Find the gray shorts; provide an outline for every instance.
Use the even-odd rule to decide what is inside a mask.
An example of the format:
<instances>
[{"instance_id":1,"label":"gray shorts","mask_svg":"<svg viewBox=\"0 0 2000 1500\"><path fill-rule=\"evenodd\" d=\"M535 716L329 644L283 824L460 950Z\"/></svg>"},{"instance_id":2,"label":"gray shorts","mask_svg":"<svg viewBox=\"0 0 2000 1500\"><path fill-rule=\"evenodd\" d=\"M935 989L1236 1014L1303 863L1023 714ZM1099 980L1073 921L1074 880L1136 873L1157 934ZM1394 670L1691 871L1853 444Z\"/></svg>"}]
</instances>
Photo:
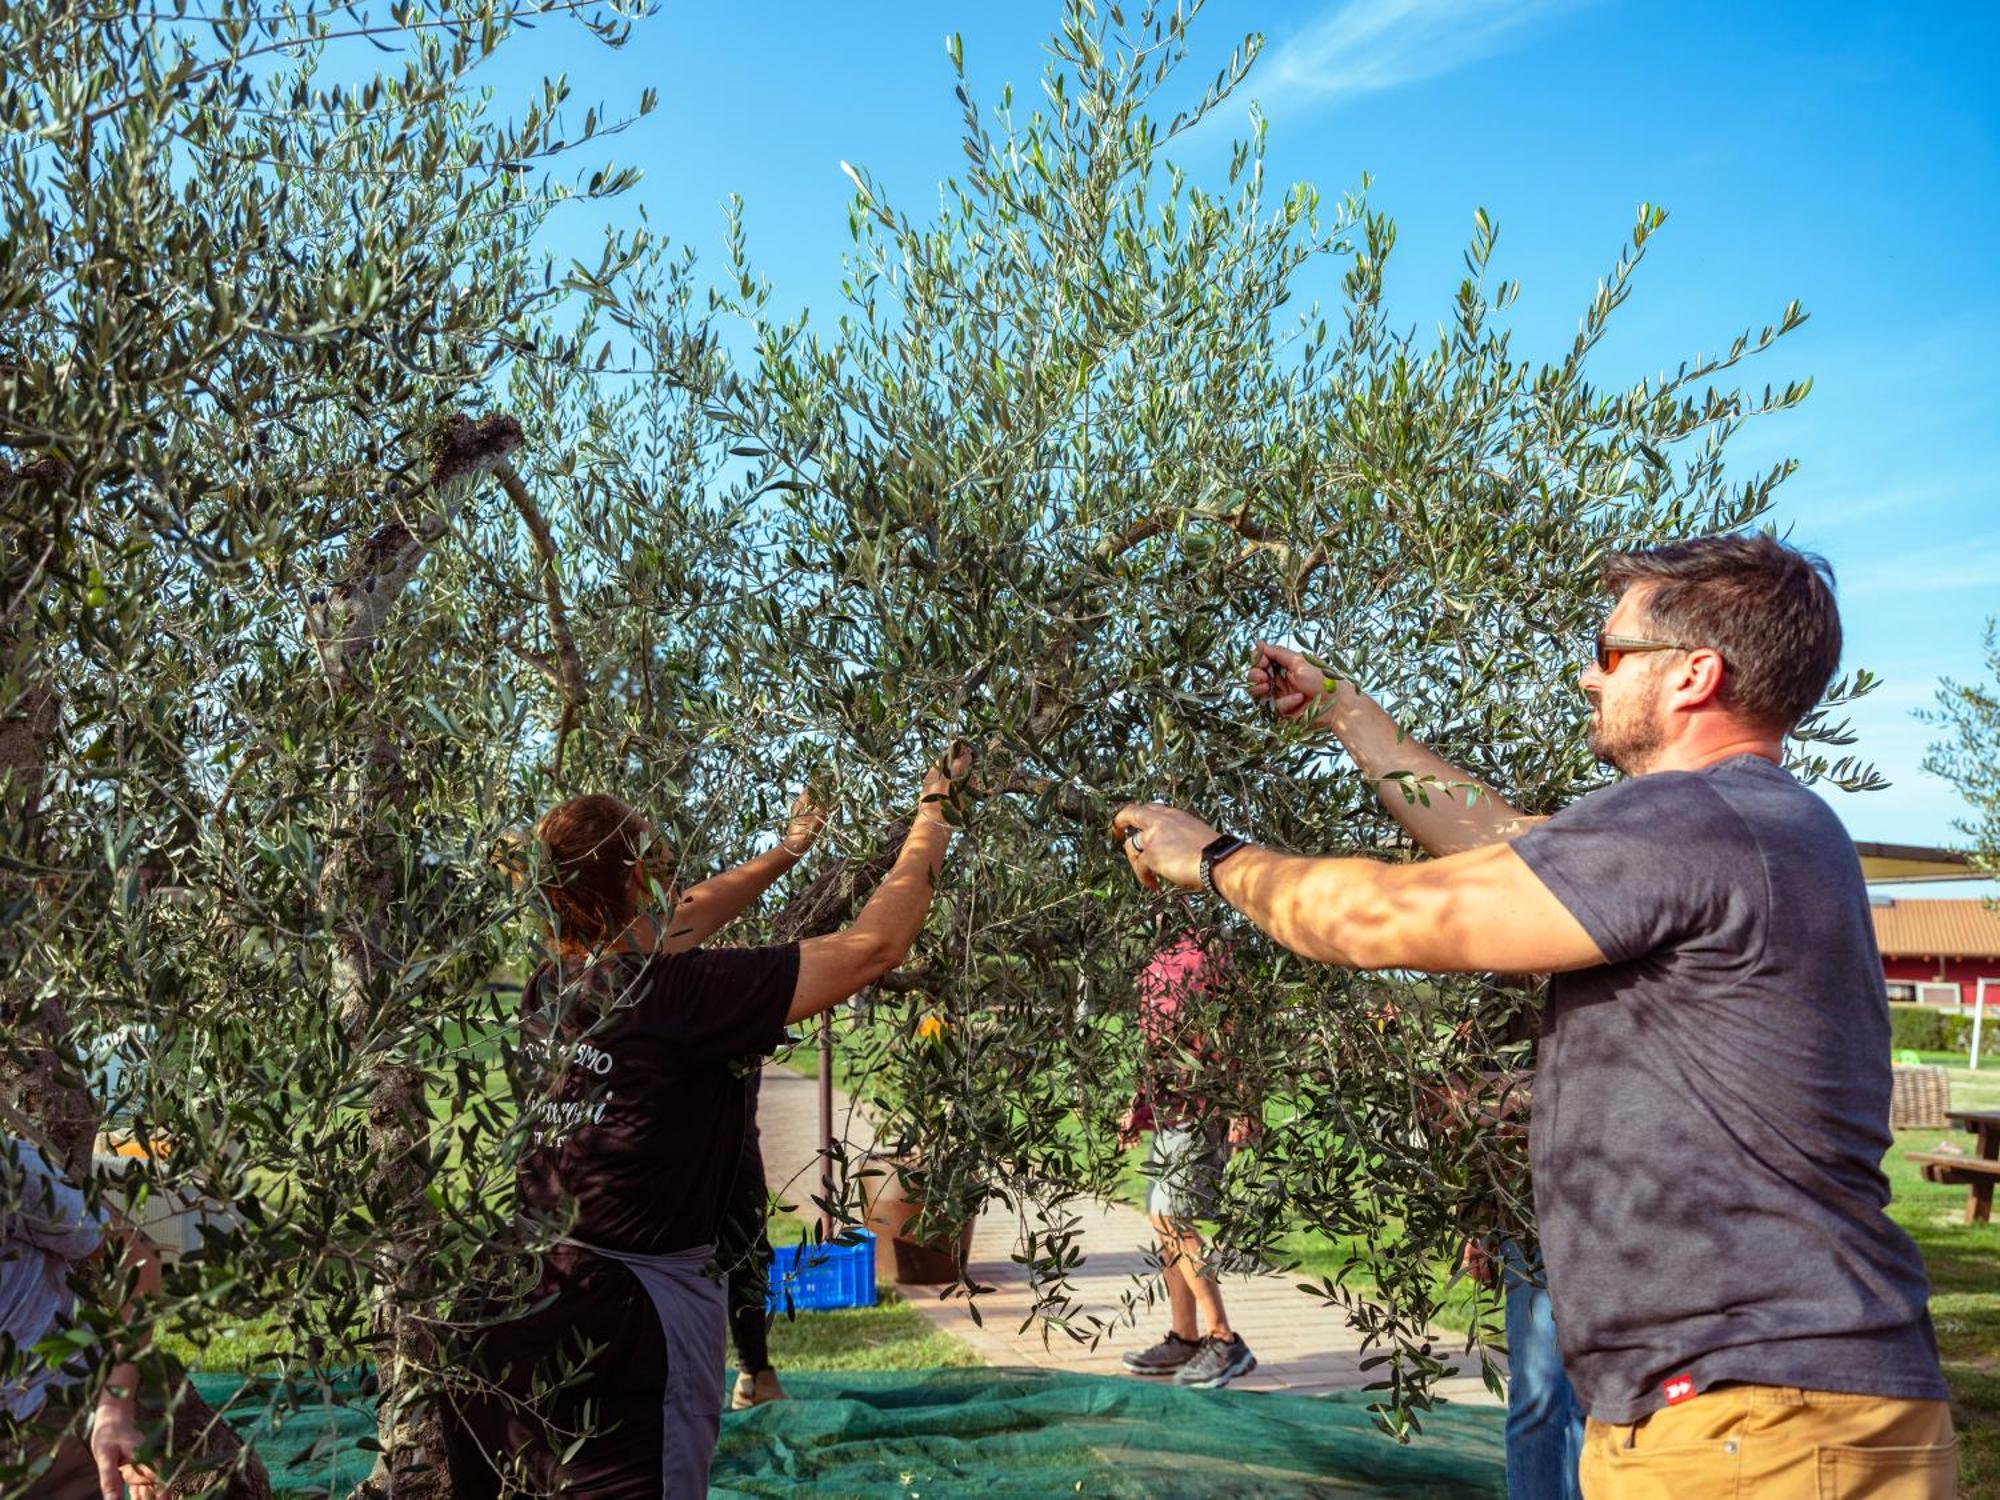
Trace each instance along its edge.
<instances>
[{"instance_id":1,"label":"gray shorts","mask_svg":"<svg viewBox=\"0 0 2000 1500\"><path fill-rule=\"evenodd\" d=\"M1223 1179L1230 1153L1227 1122L1218 1120L1203 1124L1154 1130L1143 1170L1152 1181L1146 1204L1149 1215L1185 1221L1213 1217L1219 1204Z\"/></svg>"}]
</instances>

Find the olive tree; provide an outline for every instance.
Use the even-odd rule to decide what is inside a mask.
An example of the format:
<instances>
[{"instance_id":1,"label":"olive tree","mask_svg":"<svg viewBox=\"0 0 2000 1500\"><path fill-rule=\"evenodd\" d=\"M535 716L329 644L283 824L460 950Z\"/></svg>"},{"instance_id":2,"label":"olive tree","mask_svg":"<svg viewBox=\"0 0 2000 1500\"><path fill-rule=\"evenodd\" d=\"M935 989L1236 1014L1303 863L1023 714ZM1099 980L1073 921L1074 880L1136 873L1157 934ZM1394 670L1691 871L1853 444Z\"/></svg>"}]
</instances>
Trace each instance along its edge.
<instances>
[{"instance_id":1,"label":"olive tree","mask_svg":"<svg viewBox=\"0 0 2000 1500\"><path fill-rule=\"evenodd\" d=\"M978 111L955 43L969 170L914 220L857 171L844 313L831 326L775 318L738 225L726 291L706 299L688 260L646 229L608 236L595 262L554 266L536 238L550 212L630 185L609 167L561 175L566 156L611 127L554 83L507 120L469 86L520 21L562 13L621 41L616 10L472 0L369 17L223 5L188 17L0 4L6 240L0 246L0 887L8 1092L72 1172L92 1176L87 1043L122 1036L118 1128L172 1146L129 1170L124 1190L227 1205L131 1336L90 1312L108 1346L156 1327L190 1342L261 1327L280 1408L319 1399L338 1370L371 1364L381 1393L375 1493L437 1493L437 1402L452 1398L467 1291L503 1307L532 1281L535 1248L510 1219L524 1087L505 1037L530 925L495 847L569 789L614 789L662 824L689 878L767 835L781 795L819 773L845 808L826 863L777 919L781 936L839 920L886 842L872 820L951 733L982 752L968 841L920 954L889 983L891 1135L946 1214L1002 1197L1019 1211L1049 1324L1085 1338L1130 1309L1081 1307L1067 1286L1078 1196L1114 1182L1106 1125L1133 1079L1132 977L1161 932L1214 914L1139 896L1104 835L1111 807L1138 793L1187 801L1271 843L1405 855L1371 788L1245 707L1235 685L1252 638L1289 633L1389 694L1415 730L1529 807L1546 811L1593 783L1567 667L1595 618L1592 563L1604 547L1753 522L1787 470L1734 478L1722 447L1745 418L1799 400L1801 384L1747 396L1718 382L1802 315L1637 388L1600 389L1584 368L1663 215L1647 208L1568 352L1537 365L1512 354L1483 215L1447 323L1433 341L1389 326L1381 296L1395 230L1364 198L1268 187L1258 131L1205 183L1171 162L1176 142L1248 73L1254 41L1162 124L1194 10L1067 8L1036 108ZM1201 1086L1269 1112L1274 1128L1233 1189L1221 1236L1233 1255L1272 1265L1299 1224L1353 1248L1326 1291L1387 1351L1395 1421L1420 1407L1440 1363L1424 1332L1460 1236L1526 1218L1514 1144L1451 1128L1434 1086L1508 1055L1506 1014L1473 986L1313 970L1234 933L1228 1057ZM753 358L732 371L712 318L747 320ZM399 72L352 62L370 41L401 47ZM1869 779L1802 744L1805 768Z\"/></svg>"},{"instance_id":2,"label":"olive tree","mask_svg":"<svg viewBox=\"0 0 2000 1500\"><path fill-rule=\"evenodd\" d=\"M1989 619L1983 636L1984 680L1965 684L1947 678L1939 684L1934 707L1921 711L1919 716L1942 732L1939 739L1931 743L1922 768L1955 784L1967 805L1967 814L1955 824L1968 841L1974 866L1990 873L2000 873L2000 688L2000 639L1995 622Z\"/></svg>"},{"instance_id":3,"label":"olive tree","mask_svg":"<svg viewBox=\"0 0 2000 1500\"><path fill-rule=\"evenodd\" d=\"M631 172L566 162L617 125L552 81L508 118L474 88L476 69L529 19L570 17L616 45L627 27L618 6L471 0L392 12L276 10L225 0L198 13L0 3L0 199L0 580L0 898L7 905L0 993L10 1129L34 1136L96 1193L92 1140L102 1123L161 1148L126 1172L120 1194L225 1206L130 1331L97 1302L84 1317L108 1351L156 1331L194 1345L243 1326L263 1329L280 1406L313 1400L336 1370L371 1363L381 1393L376 1493L442 1493L434 1404L451 1371L439 1343L472 1266L503 1282L526 1258L508 1256L506 1185L519 1142L497 1026L518 961L517 895L489 857L498 837L576 775L631 771L721 785L733 743L697 617L748 591L734 549L736 493L702 410L719 365L684 258L649 232L610 235L596 261L558 268L537 240L550 213L625 190ZM108 1121L86 1078L106 1036L124 1053ZM735 848L735 818L706 820L689 858Z\"/></svg>"},{"instance_id":4,"label":"olive tree","mask_svg":"<svg viewBox=\"0 0 2000 1500\"><path fill-rule=\"evenodd\" d=\"M947 734L979 747L979 792L922 952L894 979L901 1019L869 1066L887 1076L885 1131L946 1219L1000 1199L1018 1215L1043 1318L1080 1338L1133 1309L1080 1306L1069 1283L1078 1196L1112 1186L1111 1128L1137 1067L1132 981L1163 936L1192 926L1230 946L1232 969L1226 1052L1198 1086L1273 1121L1267 1140L1235 1173L1218 1235L1225 1255L1282 1267L1286 1234L1306 1226L1344 1248L1344 1268L1320 1288L1383 1353L1385 1406L1405 1423L1444 1366L1427 1330L1466 1237L1529 1229L1522 1151L1435 1102L1449 1082L1518 1058L1520 993L1466 980L1348 973L1288 959L1202 902L1138 892L1106 833L1112 810L1130 798L1172 800L1277 846L1401 859L1411 854L1369 783L1250 706L1240 686L1255 639L1292 638L1384 695L1413 732L1530 811L1550 812L1599 783L1573 678L1602 610L1595 565L1606 549L1754 524L1791 466L1740 476L1724 456L1742 422L1801 400L1803 381L1745 393L1726 382L1804 319L1798 307L1657 378L1609 388L1591 378L1591 358L1667 215L1645 204L1567 348L1539 361L1514 350L1493 221L1476 212L1465 268L1433 333L1393 327L1382 294L1396 229L1359 189L1337 200L1266 180L1261 120L1212 172L1180 164L1178 146L1253 67L1255 38L1234 50L1206 89L1175 95L1196 4L1107 7L1071 0L1035 96L980 109L956 38L947 49L964 121L965 170L942 184L936 213L910 214L856 167L841 311L832 323L772 318L754 295L737 302L758 336L758 369L719 401L766 493L786 569L757 620L768 657L789 663L783 721L878 805ZM1862 786L1873 772L1815 749L1847 732L1823 716L1804 729L1799 764Z\"/></svg>"}]
</instances>

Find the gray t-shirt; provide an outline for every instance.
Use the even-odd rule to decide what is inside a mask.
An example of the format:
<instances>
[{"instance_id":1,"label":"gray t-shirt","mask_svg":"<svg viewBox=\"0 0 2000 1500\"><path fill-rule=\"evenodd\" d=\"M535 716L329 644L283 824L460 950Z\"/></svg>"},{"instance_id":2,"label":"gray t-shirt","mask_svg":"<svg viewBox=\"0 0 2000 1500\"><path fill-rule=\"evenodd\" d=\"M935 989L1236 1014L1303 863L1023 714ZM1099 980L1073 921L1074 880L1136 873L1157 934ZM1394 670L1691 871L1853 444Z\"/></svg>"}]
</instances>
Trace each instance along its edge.
<instances>
[{"instance_id":1,"label":"gray t-shirt","mask_svg":"<svg viewBox=\"0 0 2000 1500\"><path fill-rule=\"evenodd\" d=\"M40 1409L50 1387L74 1383L78 1375L49 1368L28 1351L66 1318L74 1301L67 1282L73 1264L95 1252L103 1239L101 1216L87 1206L83 1192L66 1182L35 1146L11 1134L0 1133L0 1408L23 1421Z\"/></svg>"},{"instance_id":2,"label":"gray t-shirt","mask_svg":"<svg viewBox=\"0 0 2000 1500\"><path fill-rule=\"evenodd\" d=\"M1886 1215L1890 1046L1884 982L1856 852L1831 808L1775 764L1744 755L1698 771L1646 774L1592 794L1515 841L1514 849L1595 940L1608 964L1554 977L1545 1014L1530 1135L1534 1191L1550 1290L1566 1367L1588 1411L1599 1420L1629 1423L1669 1402L1664 1383L1688 1376L1696 1392L1728 1380L1907 1398L1945 1399L1920 1253Z\"/></svg>"}]
</instances>

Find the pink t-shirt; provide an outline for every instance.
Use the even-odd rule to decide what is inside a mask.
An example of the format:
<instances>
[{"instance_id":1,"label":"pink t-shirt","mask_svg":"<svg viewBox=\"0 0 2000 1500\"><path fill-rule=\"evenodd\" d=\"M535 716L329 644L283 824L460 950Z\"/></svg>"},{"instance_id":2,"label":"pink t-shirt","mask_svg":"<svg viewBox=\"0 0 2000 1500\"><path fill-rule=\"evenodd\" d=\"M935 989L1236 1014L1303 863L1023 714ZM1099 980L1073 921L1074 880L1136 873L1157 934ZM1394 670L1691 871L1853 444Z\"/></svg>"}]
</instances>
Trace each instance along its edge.
<instances>
[{"instance_id":1,"label":"pink t-shirt","mask_svg":"<svg viewBox=\"0 0 2000 1500\"><path fill-rule=\"evenodd\" d=\"M1184 1053L1208 1060L1205 1038L1186 1032L1182 1014L1189 1000L1211 992L1220 984L1219 970L1227 951L1212 942L1206 947L1194 933L1185 933L1155 955L1138 979L1139 1023L1146 1051L1142 1066L1140 1092L1135 1105L1156 1129L1180 1126L1212 1111L1207 1101L1184 1092L1187 1065Z\"/></svg>"}]
</instances>

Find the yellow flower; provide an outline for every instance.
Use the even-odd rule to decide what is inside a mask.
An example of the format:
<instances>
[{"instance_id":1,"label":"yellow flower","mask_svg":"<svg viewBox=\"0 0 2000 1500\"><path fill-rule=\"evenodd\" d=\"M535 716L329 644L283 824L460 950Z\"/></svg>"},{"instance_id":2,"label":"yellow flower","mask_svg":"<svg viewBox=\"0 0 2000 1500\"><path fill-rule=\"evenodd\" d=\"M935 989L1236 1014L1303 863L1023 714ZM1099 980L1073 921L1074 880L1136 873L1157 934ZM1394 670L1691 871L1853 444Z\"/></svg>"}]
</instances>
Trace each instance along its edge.
<instances>
[{"instance_id":1,"label":"yellow flower","mask_svg":"<svg viewBox=\"0 0 2000 1500\"><path fill-rule=\"evenodd\" d=\"M941 1016L934 1013L923 1015L916 1026L916 1035L919 1040L930 1042L941 1042L949 1023Z\"/></svg>"}]
</instances>

